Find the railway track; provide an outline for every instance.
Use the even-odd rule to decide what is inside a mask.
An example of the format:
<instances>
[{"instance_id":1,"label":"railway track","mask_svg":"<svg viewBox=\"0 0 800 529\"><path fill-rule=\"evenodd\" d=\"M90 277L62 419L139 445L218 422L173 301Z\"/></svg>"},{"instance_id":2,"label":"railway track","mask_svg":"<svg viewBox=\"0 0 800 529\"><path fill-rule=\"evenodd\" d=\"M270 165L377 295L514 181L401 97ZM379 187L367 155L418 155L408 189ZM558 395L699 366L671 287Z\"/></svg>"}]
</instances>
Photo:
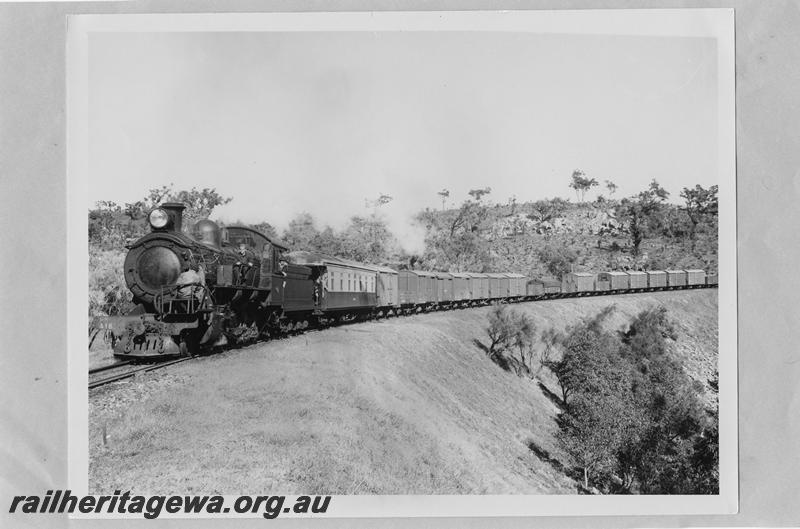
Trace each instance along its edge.
<instances>
[{"instance_id":1,"label":"railway track","mask_svg":"<svg viewBox=\"0 0 800 529\"><path fill-rule=\"evenodd\" d=\"M102 372L119 368L126 365L132 364L132 361L122 361L117 363L89 370L89 375L91 375Z\"/></svg>"},{"instance_id":2,"label":"railway track","mask_svg":"<svg viewBox=\"0 0 800 529\"><path fill-rule=\"evenodd\" d=\"M90 380L88 386L89 389L94 389L115 382L134 377L141 373L149 372L164 368L176 364L189 360L192 358L186 357L170 361L143 366L139 366L130 362L123 362L94 370L90 370ZM121 373L116 373L96 378L92 381L91 376L101 372L106 373L107 371L118 370L132 365L134 367L126 369Z\"/></svg>"},{"instance_id":3,"label":"railway track","mask_svg":"<svg viewBox=\"0 0 800 529\"><path fill-rule=\"evenodd\" d=\"M89 370L90 379L88 388L92 389L104 386L111 383L134 377L140 373L150 372L193 359L193 357L183 357L174 360L142 366L129 361L123 361L111 365ZM650 289L640 289L629 291L597 291L545 294L532 299L518 299L509 301L513 303L601 296L614 296L630 294L678 290L688 290L710 288L718 288L716 284L710 285L698 285L668 288ZM285 337L304 333L321 331L327 328L341 326L342 322L324 327L310 327L301 331L293 331L286 333ZM122 372L91 379L94 374L127 368ZM451 307L445 310L472 308L478 308L474 307ZM355 320L347 323L358 323L366 320ZM408 314L397 314L396 317Z\"/></svg>"}]
</instances>

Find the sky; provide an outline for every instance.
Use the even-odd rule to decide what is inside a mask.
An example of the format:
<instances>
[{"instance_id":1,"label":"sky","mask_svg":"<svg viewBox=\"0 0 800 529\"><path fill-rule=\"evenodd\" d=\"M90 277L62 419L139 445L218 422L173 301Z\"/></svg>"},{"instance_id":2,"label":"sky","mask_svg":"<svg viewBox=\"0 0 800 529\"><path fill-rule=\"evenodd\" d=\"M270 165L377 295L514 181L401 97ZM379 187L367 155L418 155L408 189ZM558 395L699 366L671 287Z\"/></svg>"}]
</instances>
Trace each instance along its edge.
<instances>
[{"instance_id":1,"label":"sky","mask_svg":"<svg viewBox=\"0 0 800 529\"><path fill-rule=\"evenodd\" d=\"M716 184L718 169L717 42L711 38L481 32L262 32L96 33L89 40L89 208L99 199L130 203L143 197L148 189L172 183L178 189L211 187L234 200L213 215L227 221L268 222L283 229L296 214L309 211L321 224L342 227L350 216L370 213L364 203L386 193L394 199L380 209L401 239L419 238L420 232L411 227L410 216L426 207L441 208L440 190L450 190L448 205L462 203L470 189L492 187L489 201L504 203L513 195L520 202L558 196L577 200L568 183L575 168L600 181L611 180L618 186L615 198L642 191L654 177L678 201L681 188Z\"/></svg>"}]
</instances>

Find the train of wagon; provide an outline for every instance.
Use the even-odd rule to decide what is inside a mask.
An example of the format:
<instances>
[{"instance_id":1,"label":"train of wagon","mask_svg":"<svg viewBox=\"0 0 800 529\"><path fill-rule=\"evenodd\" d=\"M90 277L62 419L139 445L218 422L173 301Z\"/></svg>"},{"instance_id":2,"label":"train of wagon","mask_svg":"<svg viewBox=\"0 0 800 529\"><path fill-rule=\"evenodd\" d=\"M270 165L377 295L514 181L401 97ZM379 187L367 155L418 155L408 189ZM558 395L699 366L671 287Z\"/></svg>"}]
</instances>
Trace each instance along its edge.
<instances>
[{"instance_id":1,"label":"train of wagon","mask_svg":"<svg viewBox=\"0 0 800 529\"><path fill-rule=\"evenodd\" d=\"M105 318L105 335L117 358L148 360L183 356L225 345L304 329L372 318L507 302L717 286L717 276L701 270L620 271L567 273L560 279L530 278L518 273L450 273L415 270L399 270L301 251L290 252L285 244L250 228L239 226L221 227L209 220L198 221L187 235L182 230L184 204L166 202L148 214L151 231L128 246L123 274L136 306L128 315Z\"/></svg>"}]
</instances>

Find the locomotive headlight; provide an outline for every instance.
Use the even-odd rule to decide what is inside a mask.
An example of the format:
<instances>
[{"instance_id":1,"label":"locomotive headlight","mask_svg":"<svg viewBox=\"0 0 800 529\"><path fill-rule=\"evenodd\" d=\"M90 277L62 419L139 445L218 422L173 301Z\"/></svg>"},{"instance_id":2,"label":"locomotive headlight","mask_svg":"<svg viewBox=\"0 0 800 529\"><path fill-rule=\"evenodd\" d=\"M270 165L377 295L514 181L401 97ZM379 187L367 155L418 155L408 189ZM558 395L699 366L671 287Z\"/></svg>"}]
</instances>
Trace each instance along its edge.
<instances>
[{"instance_id":1,"label":"locomotive headlight","mask_svg":"<svg viewBox=\"0 0 800 529\"><path fill-rule=\"evenodd\" d=\"M149 217L149 222L152 227L156 229L164 228L168 224L169 220L169 216L165 209L157 208L150 212Z\"/></svg>"}]
</instances>

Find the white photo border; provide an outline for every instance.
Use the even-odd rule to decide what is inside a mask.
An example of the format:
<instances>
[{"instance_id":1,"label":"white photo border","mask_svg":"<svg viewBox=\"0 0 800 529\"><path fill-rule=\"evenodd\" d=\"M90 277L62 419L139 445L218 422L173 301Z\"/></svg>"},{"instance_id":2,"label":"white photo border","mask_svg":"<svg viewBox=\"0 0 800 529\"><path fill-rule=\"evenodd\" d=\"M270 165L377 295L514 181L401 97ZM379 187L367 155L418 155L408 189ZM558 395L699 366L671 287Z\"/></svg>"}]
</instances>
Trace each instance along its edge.
<instances>
[{"instance_id":1,"label":"white photo border","mask_svg":"<svg viewBox=\"0 0 800 529\"><path fill-rule=\"evenodd\" d=\"M87 327L88 243L86 235L86 198L88 194L88 36L94 32L371 31L442 31L515 32L636 35L715 38L717 42L719 143L719 378L720 484L719 495L619 496L547 495L333 496L327 518L391 517L611 515L678 515L731 514L738 513L737 333L736 173L734 13L732 9L616 9L612 10L369 12L76 15L68 17L67 52L67 338L69 394L68 483L74 494L85 494L88 490L88 452ZM299 517L288 512L286 517Z\"/></svg>"}]
</instances>

